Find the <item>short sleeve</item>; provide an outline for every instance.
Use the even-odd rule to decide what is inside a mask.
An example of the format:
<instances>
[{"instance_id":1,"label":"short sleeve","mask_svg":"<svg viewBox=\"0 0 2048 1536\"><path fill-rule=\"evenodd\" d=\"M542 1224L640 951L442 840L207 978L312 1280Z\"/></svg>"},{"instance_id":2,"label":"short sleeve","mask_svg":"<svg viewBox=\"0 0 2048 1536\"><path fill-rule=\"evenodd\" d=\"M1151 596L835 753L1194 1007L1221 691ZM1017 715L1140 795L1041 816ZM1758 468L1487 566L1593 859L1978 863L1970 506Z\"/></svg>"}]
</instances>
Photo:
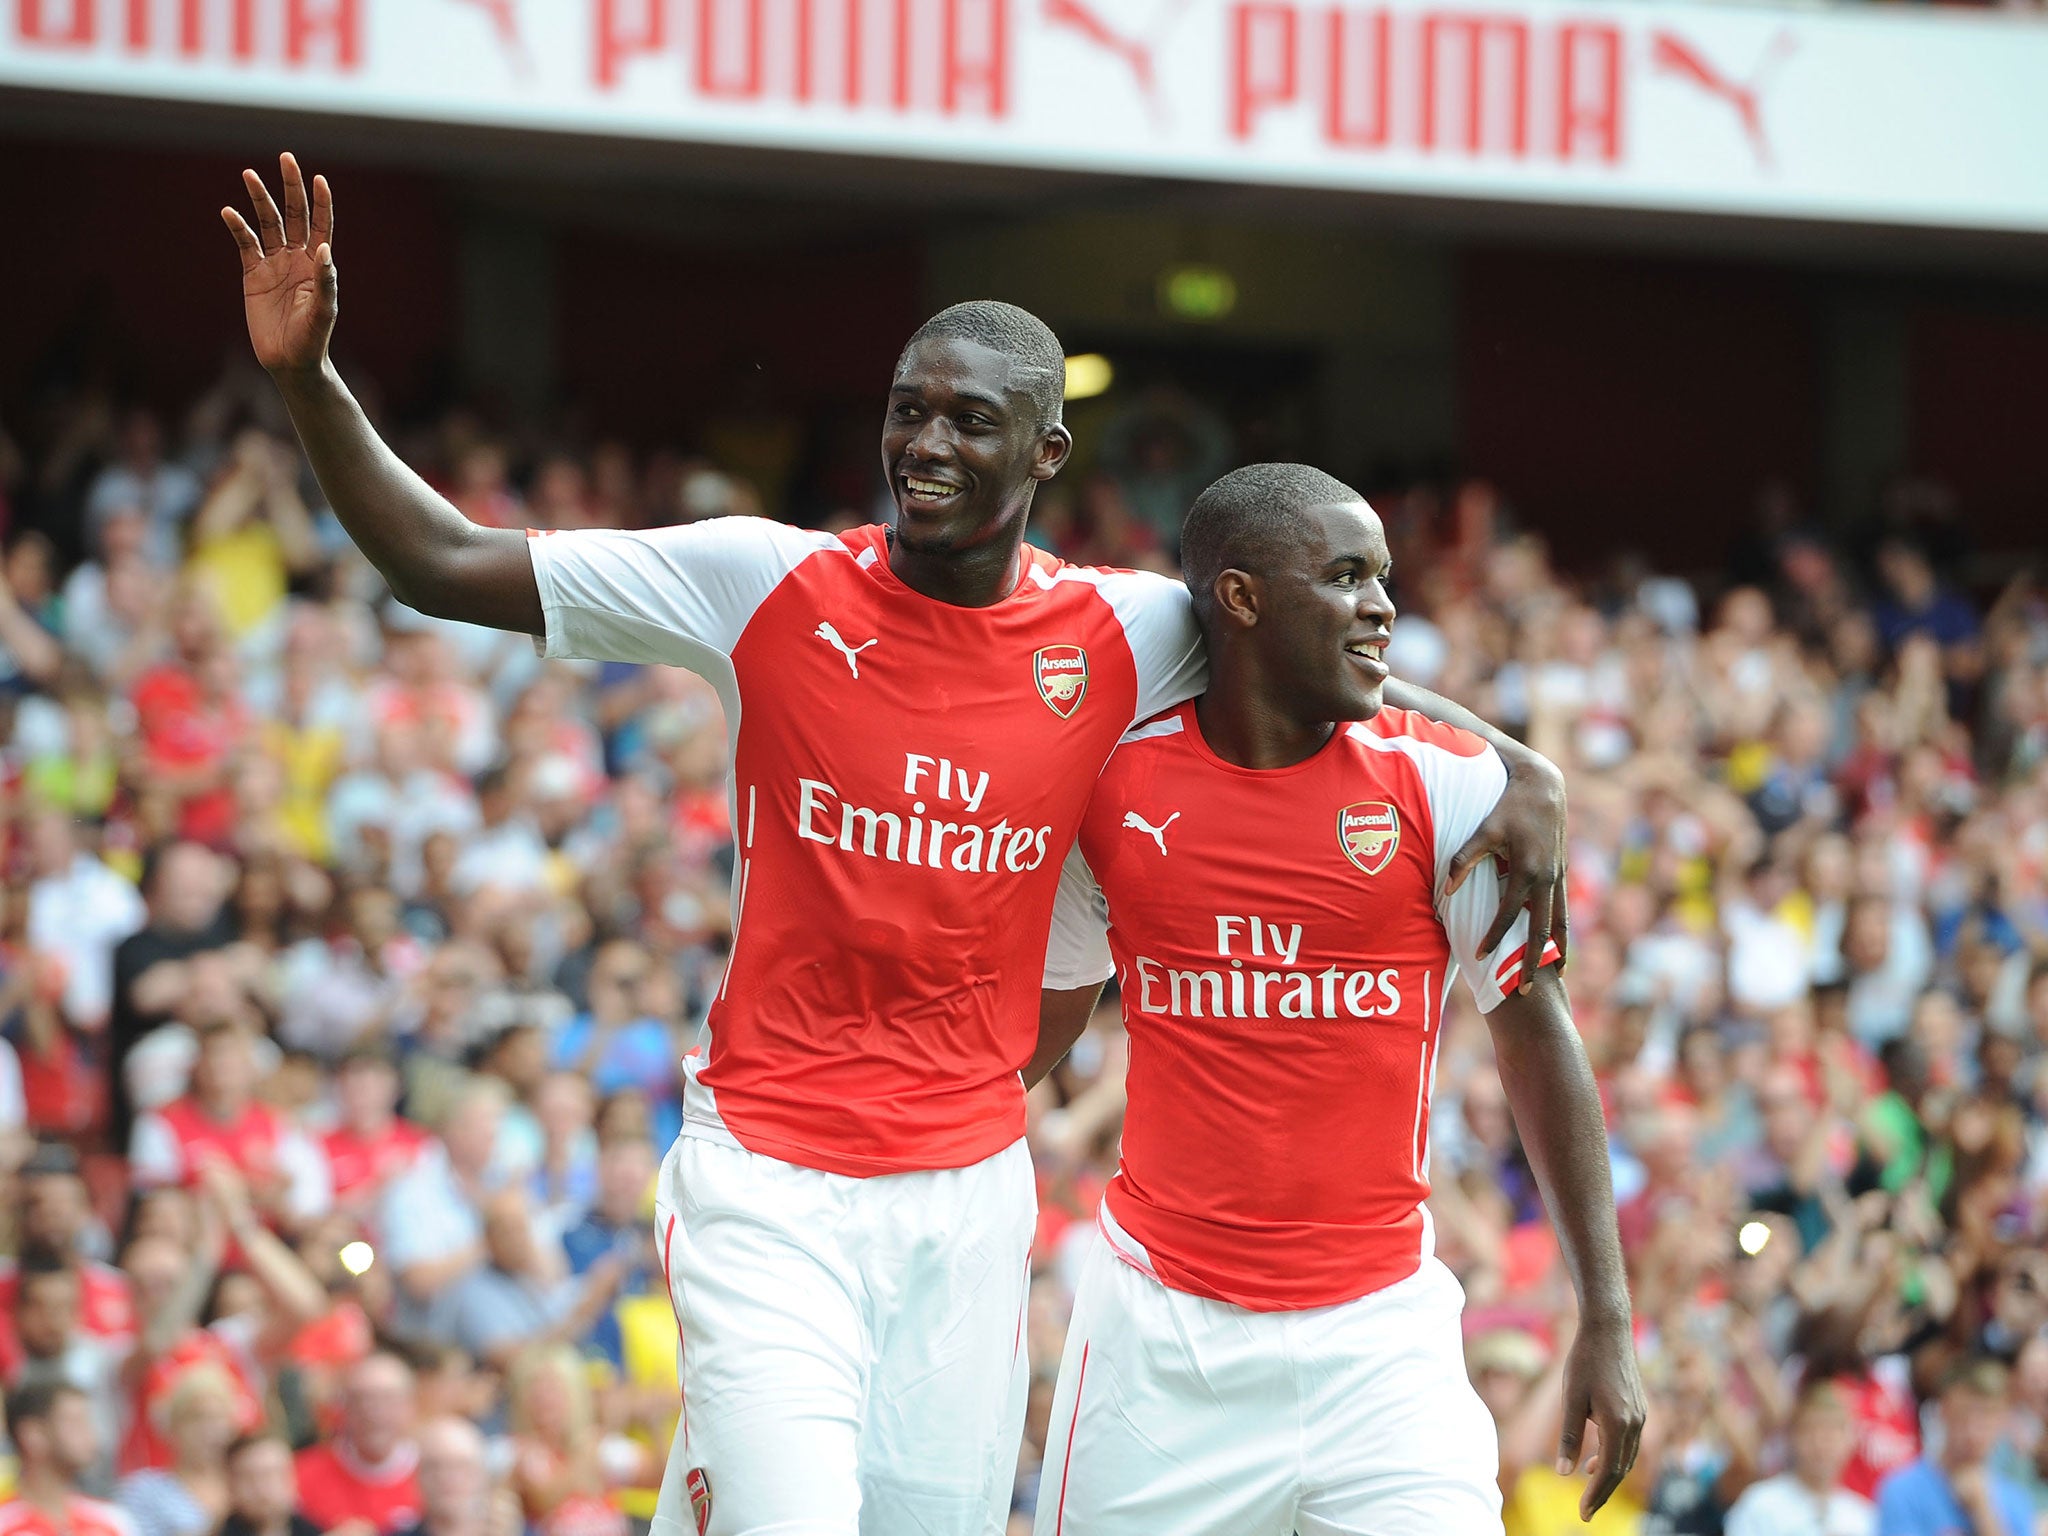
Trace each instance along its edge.
<instances>
[{"instance_id":1,"label":"short sleeve","mask_svg":"<svg viewBox=\"0 0 2048 1536\"><path fill-rule=\"evenodd\" d=\"M1069 990L1105 982L1114 970L1107 942L1108 919L1105 899L1077 843L1068 853L1061 872L1049 937L1043 986L1052 990Z\"/></svg>"},{"instance_id":2,"label":"short sleeve","mask_svg":"<svg viewBox=\"0 0 2048 1536\"><path fill-rule=\"evenodd\" d=\"M762 518L732 517L646 531L603 529L529 532L528 545L545 618L545 636L537 643L544 657L683 666L701 670L706 652L728 656L749 620L776 585L807 557L838 544L828 535L800 530Z\"/></svg>"},{"instance_id":3,"label":"short sleeve","mask_svg":"<svg viewBox=\"0 0 2048 1536\"><path fill-rule=\"evenodd\" d=\"M1135 665L1137 690L1133 724L1199 695L1207 685L1206 653L1194 616L1187 588L1179 581L1150 572L1091 569L1085 573L1109 603L1120 624Z\"/></svg>"},{"instance_id":4,"label":"short sleeve","mask_svg":"<svg viewBox=\"0 0 2048 1536\"><path fill-rule=\"evenodd\" d=\"M1529 924L1526 911L1519 915L1498 947L1483 956L1479 949L1498 910L1502 887L1491 866L1474 870L1455 894L1444 894L1451 859L1489 814L1507 784L1507 770L1494 748L1466 737L1477 749L1465 755L1429 747L1430 759L1424 765L1434 831L1435 900L1453 955L1481 1012L1490 1013L1505 997L1504 984L1512 979L1523 961ZM1561 958L1554 943L1545 942L1544 964Z\"/></svg>"}]
</instances>

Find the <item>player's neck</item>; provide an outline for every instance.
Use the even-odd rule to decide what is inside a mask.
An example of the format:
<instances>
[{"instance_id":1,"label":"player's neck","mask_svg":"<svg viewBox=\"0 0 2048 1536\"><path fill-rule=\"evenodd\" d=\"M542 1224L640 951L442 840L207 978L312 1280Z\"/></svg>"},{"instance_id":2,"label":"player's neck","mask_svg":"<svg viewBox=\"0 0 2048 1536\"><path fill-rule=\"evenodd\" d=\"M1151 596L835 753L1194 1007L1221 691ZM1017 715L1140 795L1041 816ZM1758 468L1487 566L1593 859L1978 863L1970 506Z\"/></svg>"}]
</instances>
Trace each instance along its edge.
<instances>
[{"instance_id":1,"label":"player's neck","mask_svg":"<svg viewBox=\"0 0 2048 1536\"><path fill-rule=\"evenodd\" d=\"M1311 757L1327 743L1336 727L1329 721L1302 721L1292 718L1255 689L1240 685L1234 678L1212 676L1210 689L1196 701L1196 716L1205 744L1218 758L1232 765L1255 770L1289 768Z\"/></svg>"},{"instance_id":2,"label":"player's neck","mask_svg":"<svg viewBox=\"0 0 2048 1536\"><path fill-rule=\"evenodd\" d=\"M1021 519L1015 528L967 549L942 552L912 550L893 537L889 538L889 569L898 580L920 595L956 606L972 608L993 606L1008 597L1023 576L1023 525Z\"/></svg>"}]
</instances>

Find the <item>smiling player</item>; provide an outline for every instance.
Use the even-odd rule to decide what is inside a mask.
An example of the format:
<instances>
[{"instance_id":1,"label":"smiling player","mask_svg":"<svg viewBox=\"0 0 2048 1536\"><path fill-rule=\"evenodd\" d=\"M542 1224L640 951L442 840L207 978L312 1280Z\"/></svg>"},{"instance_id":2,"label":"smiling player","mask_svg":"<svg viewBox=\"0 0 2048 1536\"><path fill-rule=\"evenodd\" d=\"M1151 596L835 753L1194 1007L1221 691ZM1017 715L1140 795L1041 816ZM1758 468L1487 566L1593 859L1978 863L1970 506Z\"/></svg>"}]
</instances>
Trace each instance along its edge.
<instances>
[{"instance_id":1,"label":"smiling player","mask_svg":"<svg viewBox=\"0 0 2048 1536\"><path fill-rule=\"evenodd\" d=\"M1377 517L1350 488L1304 465L1256 465L1224 477L1198 499L1184 529L1184 565L1211 657L1207 692L1127 732L1097 784L1056 908L1039 1072L1078 1035L1113 960L1132 1046L1121 1162L1098 1217L1103 1236L1081 1280L1055 1397L1037 1514L1037 1536L1483 1536L1501 1531L1493 1423L1464 1375L1458 1282L1432 1255L1427 1176L1430 1091L1449 987L1460 970L1492 1030L1500 1071L1583 1307L1567 1375L1562 1455L1576 1463L1588 1415L1599 1427L1598 1469L1584 1509L1599 1508L1632 1462L1643 1414L1598 1095L1554 968L1510 995L1525 956L1522 923L1499 946L1489 942L1490 898L1471 885L1449 890L1454 854L1500 793L1507 771L1484 740L1382 703L1391 622L1387 545Z\"/></svg>"},{"instance_id":2,"label":"smiling player","mask_svg":"<svg viewBox=\"0 0 2048 1536\"><path fill-rule=\"evenodd\" d=\"M390 453L350 397L326 355L337 306L331 193L283 158L284 212L247 172L257 227L223 210L242 255L246 320L337 515L401 600L426 612L540 636L547 655L687 666L717 685L733 737L734 941L705 1059L686 1063L685 1127L661 1171L657 1237L683 1340L684 1411L654 1523L656 1532L975 1536L1002 1531L1024 1408L1018 1344L1035 1204L1019 1074L1037 1040L1041 967L1059 871L1096 774L1129 724L1198 691L1204 663L1183 587L1155 575L1074 569L1022 543L1034 490L1067 460L1061 347L1040 321L1002 303L956 305L913 335L893 374L880 444L895 520L835 537L749 518L638 532L519 533L473 526ZM1526 897L1549 929L1561 870L1562 793L1553 768L1521 753L1521 777L1465 858L1504 852L1515 873L1498 919L1504 928Z\"/></svg>"}]
</instances>

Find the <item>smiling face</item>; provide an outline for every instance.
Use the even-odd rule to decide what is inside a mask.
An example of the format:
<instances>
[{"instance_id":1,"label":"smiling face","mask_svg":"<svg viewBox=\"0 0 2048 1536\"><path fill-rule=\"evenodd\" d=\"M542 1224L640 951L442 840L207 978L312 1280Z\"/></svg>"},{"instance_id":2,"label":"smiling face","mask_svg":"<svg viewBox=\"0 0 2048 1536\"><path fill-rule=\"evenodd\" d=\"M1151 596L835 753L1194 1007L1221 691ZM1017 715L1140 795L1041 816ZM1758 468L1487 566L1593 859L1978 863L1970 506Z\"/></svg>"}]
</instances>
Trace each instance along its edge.
<instances>
[{"instance_id":1,"label":"smiling face","mask_svg":"<svg viewBox=\"0 0 2048 1536\"><path fill-rule=\"evenodd\" d=\"M884 471L897 507L896 538L901 547L923 554L948 555L979 547L1024 524L1036 484L1058 473L1072 447L1064 426L1040 420L1042 412L1012 374L1019 365L1005 353L971 340L932 336L907 348L898 364L883 427L881 449Z\"/></svg>"},{"instance_id":2,"label":"smiling face","mask_svg":"<svg viewBox=\"0 0 2048 1536\"><path fill-rule=\"evenodd\" d=\"M1290 713L1302 721L1368 720L1380 710L1382 688L1389 672L1384 656L1396 611L1386 589L1392 562L1379 518L1363 501L1311 506L1300 513L1300 537L1290 541L1258 581L1257 622L1243 634Z\"/></svg>"}]
</instances>

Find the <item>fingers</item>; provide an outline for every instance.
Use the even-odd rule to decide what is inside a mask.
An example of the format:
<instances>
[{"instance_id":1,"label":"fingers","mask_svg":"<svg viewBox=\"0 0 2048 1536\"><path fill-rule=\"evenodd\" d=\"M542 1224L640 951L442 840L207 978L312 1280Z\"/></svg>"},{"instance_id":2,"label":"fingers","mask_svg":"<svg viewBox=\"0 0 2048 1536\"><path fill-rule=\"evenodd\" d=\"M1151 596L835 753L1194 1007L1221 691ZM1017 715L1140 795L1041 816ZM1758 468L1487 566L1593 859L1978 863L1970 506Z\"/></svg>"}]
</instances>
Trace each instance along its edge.
<instances>
[{"instance_id":1,"label":"fingers","mask_svg":"<svg viewBox=\"0 0 2048 1536\"><path fill-rule=\"evenodd\" d=\"M1588 1405L1582 1401L1567 1404L1559 1441L1556 1469L1560 1475L1567 1476L1577 1470L1580 1460L1583 1436L1588 1416Z\"/></svg>"},{"instance_id":2,"label":"fingers","mask_svg":"<svg viewBox=\"0 0 2048 1536\"><path fill-rule=\"evenodd\" d=\"M1531 891L1528 906L1530 917L1518 986L1520 991L1527 992L1533 985L1542 964L1543 954L1549 941L1554 905L1554 885L1541 885Z\"/></svg>"},{"instance_id":3,"label":"fingers","mask_svg":"<svg viewBox=\"0 0 2048 1536\"><path fill-rule=\"evenodd\" d=\"M1504 940L1525 907L1529 904L1533 883L1526 876L1513 877L1505 889L1494 919L1480 947L1480 959L1493 954Z\"/></svg>"},{"instance_id":4,"label":"fingers","mask_svg":"<svg viewBox=\"0 0 2048 1536\"><path fill-rule=\"evenodd\" d=\"M312 214L308 245L317 247L331 242L334 228L334 210L331 189L325 177L317 174L313 181Z\"/></svg>"},{"instance_id":5,"label":"fingers","mask_svg":"<svg viewBox=\"0 0 2048 1536\"><path fill-rule=\"evenodd\" d=\"M249 193L256 217L256 228L263 253L267 255L281 248L285 244L283 223L278 210L262 180L253 170L244 170L244 184Z\"/></svg>"},{"instance_id":6,"label":"fingers","mask_svg":"<svg viewBox=\"0 0 2048 1536\"><path fill-rule=\"evenodd\" d=\"M1632 1433L1626 1433L1604 1419L1597 1427L1601 1450L1588 1466L1589 1482L1581 1501L1581 1520L1588 1520L1603 1507L1626 1478L1632 1468L1639 1439L1639 1429Z\"/></svg>"},{"instance_id":7,"label":"fingers","mask_svg":"<svg viewBox=\"0 0 2048 1536\"><path fill-rule=\"evenodd\" d=\"M1482 826L1455 854L1449 868L1445 895L1454 894L1462 885L1473 869L1492 850L1492 841L1486 827Z\"/></svg>"},{"instance_id":8,"label":"fingers","mask_svg":"<svg viewBox=\"0 0 2048 1536\"><path fill-rule=\"evenodd\" d=\"M295 246L308 245L309 210L305 180L294 156L287 151L280 156L281 185L285 216L284 230L286 243Z\"/></svg>"},{"instance_id":9,"label":"fingers","mask_svg":"<svg viewBox=\"0 0 2048 1536\"><path fill-rule=\"evenodd\" d=\"M231 208L224 207L221 211L223 220L236 242L242 265L245 274L256 269L263 259L262 249L255 234L239 214Z\"/></svg>"}]
</instances>

